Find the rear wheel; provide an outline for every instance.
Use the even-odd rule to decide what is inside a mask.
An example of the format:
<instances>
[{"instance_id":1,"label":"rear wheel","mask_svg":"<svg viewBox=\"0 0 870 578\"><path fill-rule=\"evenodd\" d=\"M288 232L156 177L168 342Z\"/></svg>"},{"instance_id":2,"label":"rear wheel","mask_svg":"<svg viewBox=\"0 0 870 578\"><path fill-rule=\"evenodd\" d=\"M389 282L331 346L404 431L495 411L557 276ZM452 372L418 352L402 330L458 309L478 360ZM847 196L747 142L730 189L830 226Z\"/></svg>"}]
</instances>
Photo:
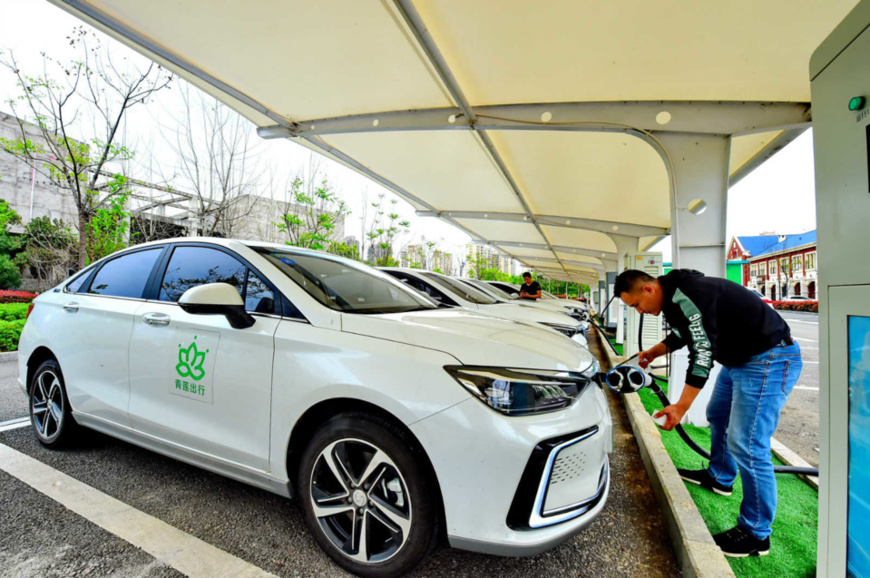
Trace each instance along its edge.
<instances>
[{"instance_id":1,"label":"rear wheel","mask_svg":"<svg viewBox=\"0 0 870 578\"><path fill-rule=\"evenodd\" d=\"M75 435L76 425L73 419L64 385L62 372L57 361L51 359L43 362L34 373L31 381L29 401L31 424L38 440L44 445L50 447L58 447L69 442Z\"/></svg>"},{"instance_id":2,"label":"rear wheel","mask_svg":"<svg viewBox=\"0 0 870 578\"><path fill-rule=\"evenodd\" d=\"M416 567L437 544L439 517L437 488L427 462L411 436L393 424L377 416L365 413L347 413L333 417L318 429L305 451L300 464L298 486L307 524L324 551L344 569L361 576L384 578L404 575Z\"/></svg>"}]
</instances>

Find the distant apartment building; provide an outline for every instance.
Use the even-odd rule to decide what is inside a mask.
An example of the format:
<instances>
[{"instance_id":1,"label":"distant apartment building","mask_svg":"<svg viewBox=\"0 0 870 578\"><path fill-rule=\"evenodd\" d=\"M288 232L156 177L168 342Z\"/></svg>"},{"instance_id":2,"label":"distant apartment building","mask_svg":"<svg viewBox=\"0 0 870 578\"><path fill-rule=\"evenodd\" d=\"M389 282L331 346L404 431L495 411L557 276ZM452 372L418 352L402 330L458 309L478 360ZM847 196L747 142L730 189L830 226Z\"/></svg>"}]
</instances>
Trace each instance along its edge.
<instances>
[{"instance_id":1,"label":"distant apartment building","mask_svg":"<svg viewBox=\"0 0 870 578\"><path fill-rule=\"evenodd\" d=\"M741 265L740 282L746 287L757 290L772 300L784 299L796 295L817 299L817 277L818 271L816 230L804 233L788 235L768 235L734 237L729 245L727 259L729 263Z\"/></svg>"},{"instance_id":2,"label":"distant apartment building","mask_svg":"<svg viewBox=\"0 0 870 578\"><path fill-rule=\"evenodd\" d=\"M484 269L496 269L509 275L521 275L523 268L521 264L515 259L507 255L502 254L489 245L477 242L473 242L466 245L467 260L469 269L475 269L480 263L480 267Z\"/></svg>"}]
</instances>

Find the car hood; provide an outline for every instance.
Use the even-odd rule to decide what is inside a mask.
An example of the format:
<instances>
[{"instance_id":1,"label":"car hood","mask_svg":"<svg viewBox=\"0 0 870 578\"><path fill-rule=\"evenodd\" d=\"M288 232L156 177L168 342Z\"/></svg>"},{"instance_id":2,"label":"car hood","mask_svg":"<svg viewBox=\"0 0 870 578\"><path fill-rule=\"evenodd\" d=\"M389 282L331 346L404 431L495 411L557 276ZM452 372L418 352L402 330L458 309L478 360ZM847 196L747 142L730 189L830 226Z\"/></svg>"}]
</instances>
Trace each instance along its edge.
<instances>
[{"instance_id":1,"label":"car hood","mask_svg":"<svg viewBox=\"0 0 870 578\"><path fill-rule=\"evenodd\" d=\"M472 365L578 371L584 371L594 363L594 358L589 351L556 331L507 319L460 309L441 309L404 313L372 315L342 314L342 331L388 340L445 352L464 364Z\"/></svg>"},{"instance_id":2,"label":"car hood","mask_svg":"<svg viewBox=\"0 0 870 578\"><path fill-rule=\"evenodd\" d=\"M491 315L525 323L544 323L557 324L576 328L580 327L580 323L565 313L554 311L548 309L522 305L511 303L498 303L494 304L485 304L479 305L479 311Z\"/></svg>"}]
</instances>

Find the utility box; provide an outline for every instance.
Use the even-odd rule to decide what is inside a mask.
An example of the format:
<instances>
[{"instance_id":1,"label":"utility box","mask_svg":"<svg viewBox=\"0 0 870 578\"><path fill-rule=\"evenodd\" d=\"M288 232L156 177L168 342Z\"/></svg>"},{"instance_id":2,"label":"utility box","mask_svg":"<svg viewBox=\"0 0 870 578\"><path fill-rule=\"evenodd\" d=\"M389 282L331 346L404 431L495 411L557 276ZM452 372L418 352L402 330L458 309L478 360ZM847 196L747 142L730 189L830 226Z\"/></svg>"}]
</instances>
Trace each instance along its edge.
<instances>
[{"instance_id":1,"label":"utility box","mask_svg":"<svg viewBox=\"0 0 870 578\"><path fill-rule=\"evenodd\" d=\"M870 0L863 0L815 51L810 63L816 180L820 318L820 467L818 576L870 578L870 251L870 105Z\"/></svg>"},{"instance_id":2,"label":"utility box","mask_svg":"<svg viewBox=\"0 0 870 578\"><path fill-rule=\"evenodd\" d=\"M625 356L630 356L639 352L639 335L643 349L647 349L663 340L662 329L662 316L644 315L642 325L640 321L641 317L634 309L626 308L625 338L623 347ZM663 264L662 253L629 253L625 255L625 269L634 269L642 271L655 278L663 275Z\"/></svg>"}]
</instances>

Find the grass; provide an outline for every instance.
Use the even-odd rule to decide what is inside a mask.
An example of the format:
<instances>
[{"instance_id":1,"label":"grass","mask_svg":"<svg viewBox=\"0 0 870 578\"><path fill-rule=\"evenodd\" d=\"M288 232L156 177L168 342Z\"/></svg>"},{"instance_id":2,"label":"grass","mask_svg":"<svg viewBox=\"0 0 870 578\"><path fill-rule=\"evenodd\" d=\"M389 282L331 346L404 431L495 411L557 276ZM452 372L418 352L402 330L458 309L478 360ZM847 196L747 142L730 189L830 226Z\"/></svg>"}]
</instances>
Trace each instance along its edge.
<instances>
[{"instance_id":1,"label":"grass","mask_svg":"<svg viewBox=\"0 0 870 578\"><path fill-rule=\"evenodd\" d=\"M816 574L816 555L818 528L818 494L814 489L795 475L777 473L778 505L771 538L771 550L769 556L748 558L727 558L733 571L740 578L814 578ZM728 497L719 496L692 484L686 484L687 488L710 531L714 534L731 528L736 524L742 495L742 485L738 475L732 495ZM707 462L684 443L676 432L660 430L663 443L677 468L699 469L706 466ZM701 446L710 450L710 429L684 424L685 431ZM643 404L648 413L661 409L661 403L651 391L644 389L639 392ZM780 461L773 457L774 464L781 465Z\"/></svg>"}]
</instances>

